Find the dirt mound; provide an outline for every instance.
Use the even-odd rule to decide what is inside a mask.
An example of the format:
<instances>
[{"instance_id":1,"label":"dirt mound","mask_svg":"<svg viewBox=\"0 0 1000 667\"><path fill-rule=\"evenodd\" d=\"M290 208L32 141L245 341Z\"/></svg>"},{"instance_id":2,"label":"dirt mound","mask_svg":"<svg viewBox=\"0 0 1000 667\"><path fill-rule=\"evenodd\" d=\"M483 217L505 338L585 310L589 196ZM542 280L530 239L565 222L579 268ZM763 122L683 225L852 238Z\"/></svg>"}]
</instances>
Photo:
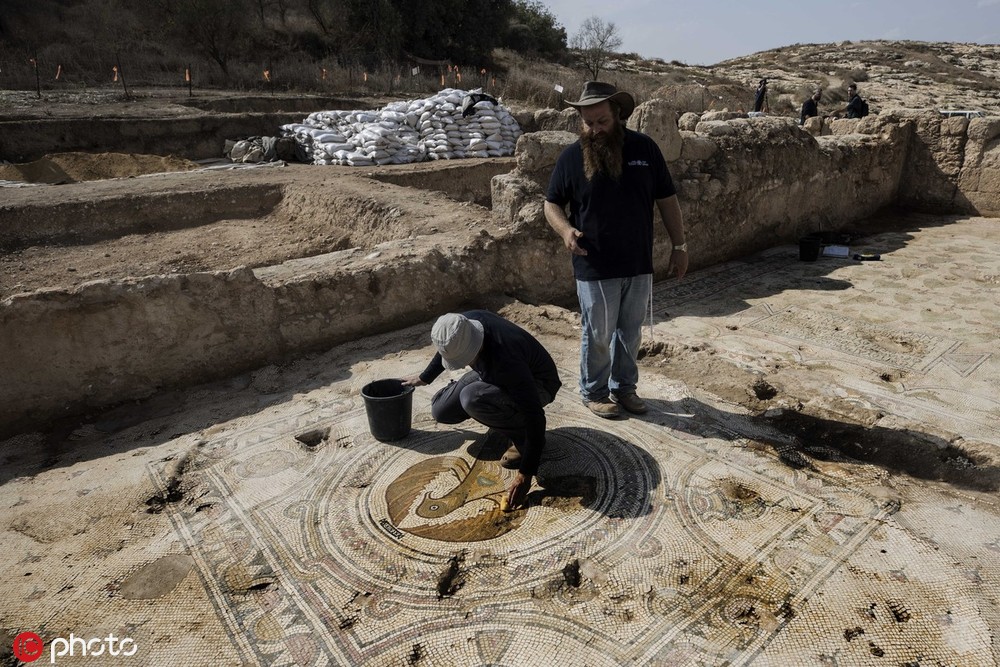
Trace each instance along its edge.
<instances>
[{"instance_id":1,"label":"dirt mound","mask_svg":"<svg viewBox=\"0 0 1000 667\"><path fill-rule=\"evenodd\" d=\"M138 176L146 174L192 170L199 166L193 161L171 156L113 153L91 153L72 152L47 155L35 161L22 164L0 165L0 180L23 181L31 183L56 184Z\"/></svg>"}]
</instances>

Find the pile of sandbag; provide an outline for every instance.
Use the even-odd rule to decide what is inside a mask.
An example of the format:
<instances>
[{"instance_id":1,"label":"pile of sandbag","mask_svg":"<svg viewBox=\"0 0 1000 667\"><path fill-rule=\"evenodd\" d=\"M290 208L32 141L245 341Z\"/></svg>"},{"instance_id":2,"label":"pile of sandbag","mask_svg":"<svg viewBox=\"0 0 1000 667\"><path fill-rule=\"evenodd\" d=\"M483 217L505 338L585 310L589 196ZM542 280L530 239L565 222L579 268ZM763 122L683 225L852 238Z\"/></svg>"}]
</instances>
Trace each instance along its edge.
<instances>
[{"instance_id":1,"label":"pile of sandbag","mask_svg":"<svg viewBox=\"0 0 1000 667\"><path fill-rule=\"evenodd\" d=\"M301 123L281 126L283 135L293 137L309 160L316 164L330 164L360 166L412 163L430 159L445 159L512 155L521 130L515 119L499 102L477 90L469 92L456 89L445 89L430 98L392 103L378 111L325 111L312 113Z\"/></svg>"}]
</instances>

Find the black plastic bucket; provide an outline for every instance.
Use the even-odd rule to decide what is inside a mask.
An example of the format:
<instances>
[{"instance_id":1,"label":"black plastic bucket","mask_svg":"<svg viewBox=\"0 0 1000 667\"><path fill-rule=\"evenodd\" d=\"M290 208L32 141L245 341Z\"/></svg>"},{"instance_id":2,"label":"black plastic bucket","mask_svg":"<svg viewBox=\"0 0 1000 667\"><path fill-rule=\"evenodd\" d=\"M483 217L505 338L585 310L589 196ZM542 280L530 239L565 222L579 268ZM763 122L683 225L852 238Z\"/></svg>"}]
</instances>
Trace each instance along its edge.
<instances>
[{"instance_id":1,"label":"black plastic bucket","mask_svg":"<svg viewBox=\"0 0 1000 667\"><path fill-rule=\"evenodd\" d=\"M818 236L805 236L800 239L799 244L799 259L803 261L815 261L819 258L822 242Z\"/></svg>"},{"instance_id":2,"label":"black plastic bucket","mask_svg":"<svg viewBox=\"0 0 1000 667\"><path fill-rule=\"evenodd\" d=\"M384 379L371 382L363 387L361 393L365 403L370 432L375 439L384 442L397 440L407 436L411 428L413 387L403 385L400 379Z\"/></svg>"}]
</instances>

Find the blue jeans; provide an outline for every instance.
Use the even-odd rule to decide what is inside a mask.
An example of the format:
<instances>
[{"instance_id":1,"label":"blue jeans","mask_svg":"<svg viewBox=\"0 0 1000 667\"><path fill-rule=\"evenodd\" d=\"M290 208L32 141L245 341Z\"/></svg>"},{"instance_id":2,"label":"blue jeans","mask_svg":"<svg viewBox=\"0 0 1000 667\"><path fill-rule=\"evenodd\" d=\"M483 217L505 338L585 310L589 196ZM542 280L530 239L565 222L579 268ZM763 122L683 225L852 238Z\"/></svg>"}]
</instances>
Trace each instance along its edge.
<instances>
[{"instance_id":1,"label":"blue jeans","mask_svg":"<svg viewBox=\"0 0 1000 667\"><path fill-rule=\"evenodd\" d=\"M641 342L641 329L645 316L652 283L652 274L645 274L633 277L592 281L577 281L577 292L582 314L580 392L584 400L595 401L607 398L610 393L621 395L635 392L638 379L637 353Z\"/></svg>"}]
</instances>

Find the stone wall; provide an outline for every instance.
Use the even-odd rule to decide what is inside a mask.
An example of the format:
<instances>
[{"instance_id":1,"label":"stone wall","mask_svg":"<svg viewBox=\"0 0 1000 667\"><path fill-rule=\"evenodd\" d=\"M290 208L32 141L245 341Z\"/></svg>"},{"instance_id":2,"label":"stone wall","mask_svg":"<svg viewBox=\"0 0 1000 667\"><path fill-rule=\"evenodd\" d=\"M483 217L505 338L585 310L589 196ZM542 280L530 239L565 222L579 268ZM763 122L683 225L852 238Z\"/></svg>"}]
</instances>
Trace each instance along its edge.
<instances>
[{"instance_id":1,"label":"stone wall","mask_svg":"<svg viewBox=\"0 0 1000 667\"><path fill-rule=\"evenodd\" d=\"M1000 216L1000 117L968 119L960 117L942 118L934 112L910 112L896 111L889 117L915 127L915 138L907 146L906 170L902 176L898 204L908 208L932 212L973 214L988 216Z\"/></svg>"},{"instance_id":2,"label":"stone wall","mask_svg":"<svg viewBox=\"0 0 1000 667\"><path fill-rule=\"evenodd\" d=\"M436 314L483 302L489 295L506 294L529 301L572 303L574 291L568 254L545 222L541 207L549 174L561 150L575 140L572 113L549 113L532 117L548 129L521 136L512 172L492 177L493 217L469 222L472 232L461 237L443 229L429 249L416 253L408 240L386 242L365 258L346 251L259 268L119 281L97 281L66 290L45 290L0 301L0 406L0 433L146 396L162 388L185 386L218 378L373 333L421 322ZM659 101L637 108L632 125L650 134L664 148L679 194L695 269L797 239L802 233L864 225L871 214L886 206L901 205L919 209L1000 215L1000 119L943 120L932 114L888 115L828 123L815 137L788 119L686 114L678 126L673 112ZM662 277L668 253L666 234L658 227L655 270ZM265 192L255 206L273 207L275 193ZM52 234L59 237L61 227L53 222Z\"/></svg>"},{"instance_id":3,"label":"stone wall","mask_svg":"<svg viewBox=\"0 0 1000 667\"><path fill-rule=\"evenodd\" d=\"M446 246L416 255L406 239L378 245L378 260L372 261L350 250L260 268L151 277L124 281L96 280L71 289L52 289L17 295L0 302L0 405L0 436L125 401L146 397L161 389L183 387L226 377L287 358L426 320L430 314L471 307L476 295L504 293L507 269L500 264L503 253L492 252L496 239L484 233L463 246Z\"/></svg>"},{"instance_id":4,"label":"stone wall","mask_svg":"<svg viewBox=\"0 0 1000 667\"><path fill-rule=\"evenodd\" d=\"M1000 118L973 119L945 118L934 112L896 112L852 120L819 121L809 128L801 128L793 118L771 117L747 118L740 114L719 112L678 116L660 99L638 106L628 125L653 137L661 147L677 188L686 227L693 268L710 265L784 243L793 243L803 234L820 231L879 231L866 226L872 214L888 207L946 213L1000 216ZM547 253L566 253L548 230L540 204L558 154L577 138L571 132L552 130L524 134L518 142L516 170L493 179L494 214L501 223L515 225L538 236ZM544 267L543 284L523 287L534 298L565 299L566 294L550 287L571 281L568 261ZM575 111L534 115L531 120L540 127L572 129ZM659 225L654 255L657 274L663 277L669 255L666 234Z\"/></svg>"},{"instance_id":5,"label":"stone wall","mask_svg":"<svg viewBox=\"0 0 1000 667\"><path fill-rule=\"evenodd\" d=\"M700 120L687 113L684 125L694 130L680 130L675 113L658 99L638 106L628 125L653 137L661 147L677 188L686 227L693 268L710 265L784 243L790 243L809 232L842 230L896 202L912 130L909 124L877 120L845 121L851 128L841 127L841 134L816 137L800 129L793 119L762 117L752 119L707 113ZM522 286L530 299L565 299L572 284L569 262L561 243L549 230L541 206L549 176L561 151L577 138L572 133L555 130L525 134L518 141L515 170L493 179L494 214L499 222L515 226L537 237L543 246L538 252L565 258L538 269L545 274L532 285ZM664 276L669 255L666 233L659 224L654 255L657 275Z\"/></svg>"}]
</instances>

